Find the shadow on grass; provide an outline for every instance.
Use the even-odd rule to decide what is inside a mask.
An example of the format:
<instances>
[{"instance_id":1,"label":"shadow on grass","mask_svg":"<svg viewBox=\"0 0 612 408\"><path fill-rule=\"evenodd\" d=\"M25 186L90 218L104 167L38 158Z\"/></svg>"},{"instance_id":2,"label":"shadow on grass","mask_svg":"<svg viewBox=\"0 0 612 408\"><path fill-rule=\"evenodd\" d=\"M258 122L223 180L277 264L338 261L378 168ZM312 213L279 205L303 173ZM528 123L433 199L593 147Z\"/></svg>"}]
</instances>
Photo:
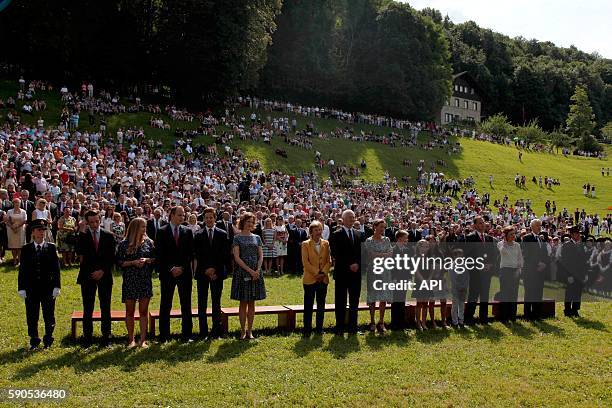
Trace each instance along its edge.
<instances>
[{"instance_id":1,"label":"shadow on grass","mask_svg":"<svg viewBox=\"0 0 612 408\"><path fill-rule=\"evenodd\" d=\"M368 347L373 350L379 350L386 346L393 345L406 345L411 339L408 333L403 330L391 330L383 334L377 334L370 332L365 335L365 342Z\"/></svg>"},{"instance_id":2,"label":"shadow on grass","mask_svg":"<svg viewBox=\"0 0 612 408\"><path fill-rule=\"evenodd\" d=\"M480 339L484 339L489 340L493 342L497 342L501 341L501 340L504 335L503 331L502 331L495 327L491 325L484 325L486 326L478 325L471 326L471 331L474 335L475 338Z\"/></svg>"},{"instance_id":3,"label":"shadow on grass","mask_svg":"<svg viewBox=\"0 0 612 408\"><path fill-rule=\"evenodd\" d=\"M293 347L293 351L297 356L301 358L306 356L312 351L322 348L323 344L323 340L322 335L315 335L311 337L303 337L298 340Z\"/></svg>"},{"instance_id":4,"label":"shadow on grass","mask_svg":"<svg viewBox=\"0 0 612 408\"><path fill-rule=\"evenodd\" d=\"M578 326L582 328L593 330L603 331L604 332L608 332L608 329L605 324L599 321L583 317L578 317L580 318L572 319L575 323Z\"/></svg>"},{"instance_id":5,"label":"shadow on grass","mask_svg":"<svg viewBox=\"0 0 612 408\"><path fill-rule=\"evenodd\" d=\"M85 349L76 346L72 343L72 349L62 355L29 365L17 371L12 378L18 380L30 378L42 370L55 370L67 367L72 367L76 373L87 373L110 367L119 367L122 371L131 372L143 364L158 361L164 361L171 365L186 361L199 360L208 350L211 342L202 342L188 343L173 341L166 344L151 343L148 349L133 348L135 349L128 349L122 345L114 343L111 347L105 348L95 346Z\"/></svg>"},{"instance_id":6,"label":"shadow on grass","mask_svg":"<svg viewBox=\"0 0 612 408\"><path fill-rule=\"evenodd\" d=\"M351 353L360 352L360 346L359 341L357 335L349 335L347 337L340 335L334 335L329 342L327 346L323 350L331 353L335 359L342 359L347 357Z\"/></svg>"},{"instance_id":7,"label":"shadow on grass","mask_svg":"<svg viewBox=\"0 0 612 408\"><path fill-rule=\"evenodd\" d=\"M517 320L511 324L506 324L512 334L527 339L531 339L537 331L523 324L521 321Z\"/></svg>"},{"instance_id":8,"label":"shadow on grass","mask_svg":"<svg viewBox=\"0 0 612 408\"><path fill-rule=\"evenodd\" d=\"M533 321L531 322L534 327L541 332L554 335L560 337L565 336L565 331L563 328L553 325L548 322L544 320L540 320L538 321Z\"/></svg>"},{"instance_id":9,"label":"shadow on grass","mask_svg":"<svg viewBox=\"0 0 612 408\"><path fill-rule=\"evenodd\" d=\"M251 348L255 346L256 342L251 340L247 341L247 340L232 339L223 343L218 347L217 351L214 355L207 357L207 362L212 363L218 363L225 362L231 359L238 357L246 351Z\"/></svg>"},{"instance_id":10,"label":"shadow on grass","mask_svg":"<svg viewBox=\"0 0 612 408\"><path fill-rule=\"evenodd\" d=\"M31 357L34 353L30 352L27 347L23 347L18 349L5 352L0 355L0 363L1 365L17 363L22 362L27 359Z\"/></svg>"},{"instance_id":11,"label":"shadow on grass","mask_svg":"<svg viewBox=\"0 0 612 408\"><path fill-rule=\"evenodd\" d=\"M417 341L421 343L430 344L437 343L442 341L450 336L450 329L445 329L439 328L437 329L428 329L423 331L417 330L415 336Z\"/></svg>"}]
</instances>

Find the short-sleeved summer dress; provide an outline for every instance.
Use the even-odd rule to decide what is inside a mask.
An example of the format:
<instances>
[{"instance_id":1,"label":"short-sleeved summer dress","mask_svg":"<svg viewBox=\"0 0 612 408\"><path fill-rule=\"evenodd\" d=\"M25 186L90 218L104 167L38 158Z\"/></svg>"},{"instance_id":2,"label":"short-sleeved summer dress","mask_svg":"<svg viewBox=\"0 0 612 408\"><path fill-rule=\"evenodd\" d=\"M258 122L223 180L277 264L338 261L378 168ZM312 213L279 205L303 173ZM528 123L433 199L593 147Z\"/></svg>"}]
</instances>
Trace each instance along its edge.
<instances>
[{"instance_id":1,"label":"short-sleeved summer dress","mask_svg":"<svg viewBox=\"0 0 612 408\"><path fill-rule=\"evenodd\" d=\"M231 299L235 300L246 301L261 300L266 298L266 292L263 274L260 274L259 279L253 280L251 276L247 271L236 265L232 280L231 295ZM258 259L258 249L263 246L262 240L259 236L254 234L246 235L239 234L234 236L232 247L239 247L240 257L246 265L253 269L257 269Z\"/></svg>"}]
</instances>

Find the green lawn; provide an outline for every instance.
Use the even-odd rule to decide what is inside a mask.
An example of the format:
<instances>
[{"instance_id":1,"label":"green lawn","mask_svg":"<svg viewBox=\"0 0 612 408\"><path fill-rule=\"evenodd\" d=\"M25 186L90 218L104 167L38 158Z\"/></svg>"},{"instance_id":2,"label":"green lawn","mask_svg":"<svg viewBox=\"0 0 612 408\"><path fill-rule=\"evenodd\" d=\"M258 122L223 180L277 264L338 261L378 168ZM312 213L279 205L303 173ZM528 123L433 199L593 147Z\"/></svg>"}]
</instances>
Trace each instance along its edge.
<instances>
[{"instance_id":1,"label":"green lawn","mask_svg":"<svg viewBox=\"0 0 612 408\"><path fill-rule=\"evenodd\" d=\"M123 323L113 323L113 332L118 338L110 348L82 349L69 340L70 313L81 305L75 270L63 271L63 290L57 304L56 344L50 351L26 352L27 335L23 302L16 295L16 270L4 265L0 270L0 305L3 315L0 324L0 387L25 387L66 388L70 394L66 406L291 406L345 406L609 406L612 402L612 377L610 372L612 309L609 303L591 303L583 305L583 319L573 320L562 316L561 305L557 306L557 318L537 323L523 321L508 327L499 323L483 328L477 327L461 332L441 329L418 333L413 331L339 338L327 332L322 336L303 340L298 333L284 334L273 330L276 324L274 317L255 317L257 341L245 342L236 340L237 318L230 318L231 334L228 338L209 342L154 344L147 350L128 350L123 346L125 331ZM259 304L302 303L301 278L286 277L266 279L268 298ZM121 277L116 277L113 296L113 309L120 309ZM159 289L156 281L151 309L159 308ZM228 297L230 283L228 279L224 292L223 306L235 305ZM180 322L172 323L173 333L180 333ZM333 281L328 292L328 302L333 302ZM326 327L333 325L333 315L327 314ZM367 313L360 313L360 323L367 323ZM93 333L100 333L98 323Z\"/></svg>"}]
</instances>

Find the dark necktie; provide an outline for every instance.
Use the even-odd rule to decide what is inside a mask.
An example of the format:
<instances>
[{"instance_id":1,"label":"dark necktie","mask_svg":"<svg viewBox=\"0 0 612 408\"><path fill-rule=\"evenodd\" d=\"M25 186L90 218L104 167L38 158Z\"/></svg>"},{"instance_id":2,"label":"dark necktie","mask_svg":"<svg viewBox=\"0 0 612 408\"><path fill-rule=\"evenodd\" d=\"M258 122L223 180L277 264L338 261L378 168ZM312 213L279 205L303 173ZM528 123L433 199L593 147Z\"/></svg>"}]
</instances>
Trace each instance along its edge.
<instances>
[{"instance_id":1,"label":"dark necktie","mask_svg":"<svg viewBox=\"0 0 612 408\"><path fill-rule=\"evenodd\" d=\"M97 253L99 246L99 242L97 234L97 231L94 231L92 232L93 236L93 241L95 250Z\"/></svg>"},{"instance_id":2,"label":"dark necktie","mask_svg":"<svg viewBox=\"0 0 612 408\"><path fill-rule=\"evenodd\" d=\"M209 228L208 231L208 235L209 243L212 247L213 239L213 230Z\"/></svg>"},{"instance_id":3,"label":"dark necktie","mask_svg":"<svg viewBox=\"0 0 612 408\"><path fill-rule=\"evenodd\" d=\"M179 231L178 226L175 226L174 231L174 239L177 247L178 247L179 239Z\"/></svg>"},{"instance_id":4,"label":"dark necktie","mask_svg":"<svg viewBox=\"0 0 612 408\"><path fill-rule=\"evenodd\" d=\"M352 244L354 244L354 240L353 231L352 229L349 229L349 236Z\"/></svg>"}]
</instances>

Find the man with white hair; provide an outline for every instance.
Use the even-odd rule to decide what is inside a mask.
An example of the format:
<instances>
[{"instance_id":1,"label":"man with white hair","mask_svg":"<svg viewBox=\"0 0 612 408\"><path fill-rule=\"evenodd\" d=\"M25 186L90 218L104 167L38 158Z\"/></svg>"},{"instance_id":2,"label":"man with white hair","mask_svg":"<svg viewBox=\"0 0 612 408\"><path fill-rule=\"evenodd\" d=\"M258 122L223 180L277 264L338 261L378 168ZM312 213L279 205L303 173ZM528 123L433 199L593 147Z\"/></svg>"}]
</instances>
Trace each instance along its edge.
<instances>
[{"instance_id":1,"label":"man with white hair","mask_svg":"<svg viewBox=\"0 0 612 408\"><path fill-rule=\"evenodd\" d=\"M345 210L342 214L342 227L335 231L330 238L330 243L331 255L335 262L334 267L335 291L336 334L342 335L344 333L347 296L348 293L349 309L348 332L351 334L357 334L357 322L359 299L361 288L361 233L353 229L355 218L355 213L351 210Z\"/></svg>"},{"instance_id":2,"label":"man with white hair","mask_svg":"<svg viewBox=\"0 0 612 408\"><path fill-rule=\"evenodd\" d=\"M530 223L531 233L524 236L522 240L522 252L524 260L523 265L523 282L525 291L524 316L527 319L540 319L544 284L546 269L550 261L548 253L547 243L541 235L542 223L540 219L535 218Z\"/></svg>"}]
</instances>

